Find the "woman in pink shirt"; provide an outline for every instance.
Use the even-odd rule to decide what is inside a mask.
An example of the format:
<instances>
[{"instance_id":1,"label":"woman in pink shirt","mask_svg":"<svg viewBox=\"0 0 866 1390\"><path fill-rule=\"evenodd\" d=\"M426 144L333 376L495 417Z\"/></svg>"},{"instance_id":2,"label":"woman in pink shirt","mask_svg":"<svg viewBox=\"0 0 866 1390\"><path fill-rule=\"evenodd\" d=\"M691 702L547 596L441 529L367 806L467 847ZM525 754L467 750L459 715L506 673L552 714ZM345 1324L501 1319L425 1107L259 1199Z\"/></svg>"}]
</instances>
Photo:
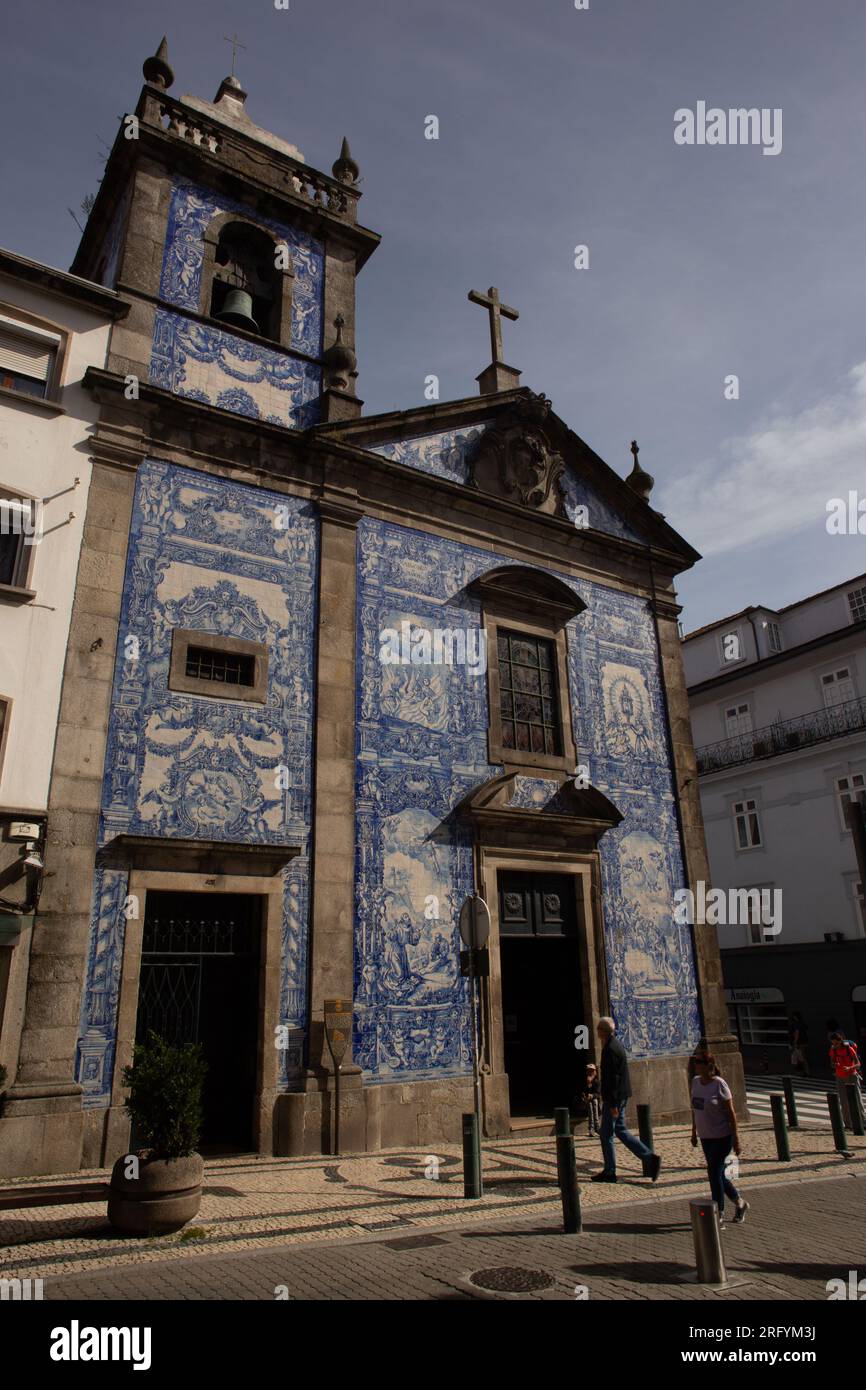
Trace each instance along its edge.
<instances>
[{"instance_id":1,"label":"woman in pink shirt","mask_svg":"<svg viewBox=\"0 0 866 1390\"><path fill-rule=\"evenodd\" d=\"M720 1224L724 1227L724 1200L726 1195L735 1202L734 1223L742 1223L749 1206L725 1174L725 1164L731 1149L738 1156L741 1151L731 1090L723 1078L717 1075L715 1060L711 1053L702 1052L694 1058L697 1073L691 1083L692 1127L692 1145L696 1147L700 1138L706 1161L713 1199L718 1204Z\"/></svg>"}]
</instances>

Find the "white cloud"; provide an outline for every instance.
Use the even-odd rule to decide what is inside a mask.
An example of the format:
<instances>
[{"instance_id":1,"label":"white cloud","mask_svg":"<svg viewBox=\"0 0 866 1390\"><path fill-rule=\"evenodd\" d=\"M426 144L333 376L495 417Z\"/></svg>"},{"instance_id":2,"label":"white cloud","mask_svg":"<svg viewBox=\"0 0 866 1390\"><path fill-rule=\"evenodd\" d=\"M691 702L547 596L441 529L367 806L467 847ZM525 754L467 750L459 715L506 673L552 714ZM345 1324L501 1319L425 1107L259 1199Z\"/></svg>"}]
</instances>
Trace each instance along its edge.
<instances>
[{"instance_id":1,"label":"white cloud","mask_svg":"<svg viewBox=\"0 0 866 1390\"><path fill-rule=\"evenodd\" d=\"M866 491L866 360L852 367L838 391L793 415L776 414L766 425L723 445L717 457L702 462L666 487L663 509L669 522L706 556L721 554L817 526L824 529L828 499L847 496L849 489Z\"/></svg>"}]
</instances>

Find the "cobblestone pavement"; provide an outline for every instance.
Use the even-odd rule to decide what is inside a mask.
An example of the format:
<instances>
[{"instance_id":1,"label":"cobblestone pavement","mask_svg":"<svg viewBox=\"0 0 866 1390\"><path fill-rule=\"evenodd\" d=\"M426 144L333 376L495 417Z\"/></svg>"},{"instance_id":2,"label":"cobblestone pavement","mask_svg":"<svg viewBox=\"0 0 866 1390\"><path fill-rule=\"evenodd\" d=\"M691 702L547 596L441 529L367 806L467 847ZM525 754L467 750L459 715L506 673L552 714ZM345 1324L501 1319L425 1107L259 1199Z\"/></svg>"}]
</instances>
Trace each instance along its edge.
<instances>
[{"instance_id":1,"label":"cobblestone pavement","mask_svg":"<svg viewBox=\"0 0 866 1390\"><path fill-rule=\"evenodd\" d=\"M728 1228L722 1237L730 1287L715 1289L685 1281L695 1264L685 1196L589 1209L581 1235L564 1236L548 1214L477 1222L432 1232L306 1245L201 1257L183 1262L127 1265L123 1270L61 1275L45 1279L46 1300L406 1300L540 1299L737 1301L742 1300L827 1300L827 1280L840 1277L848 1284L849 1270L866 1269L865 1169L850 1167L832 1179L771 1184L753 1189L746 1224ZM472 1282L478 1278L510 1289L521 1272L530 1275L531 1292L490 1292Z\"/></svg>"},{"instance_id":2,"label":"cobblestone pavement","mask_svg":"<svg viewBox=\"0 0 866 1390\"><path fill-rule=\"evenodd\" d=\"M460 1146L442 1145L437 1152L416 1149L341 1158L282 1159L243 1157L207 1161L202 1211L191 1226L173 1237L122 1239L107 1226L104 1201L0 1210L0 1276L43 1277L94 1270L118 1271L158 1262L160 1279L184 1281L186 1266L215 1255L374 1236L377 1241L458 1227L469 1231L492 1219L551 1227L560 1214L553 1137L535 1134L484 1144L485 1196L477 1201L464 1200ZM662 1176L655 1186L641 1176L638 1161L619 1148L619 1185L592 1184L586 1179L601 1166L598 1142L578 1135L576 1149L584 1212L614 1203L628 1214L610 1219L652 1222L667 1198L676 1197L680 1214L689 1198L708 1194L705 1170L684 1126L656 1132L656 1149L663 1159ZM847 1162L834 1152L828 1130L813 1128L791 1133L792 1163L777 1161L772 1128L759 1124L743 1127L739 1183L748 1194L783 1175L786 1187L797 1193L805 1181L837 1174L853 1179L866 1175L866 1138L848 1138L853 1157ZM44 1186L61 1181L104 1183L109 1174L93 1171L38 1180ZM847 1181L823 1187L850 1191L853 1185ZM32 1179L6 1183L31 1187Z\"/></svg>"}]
</instances>

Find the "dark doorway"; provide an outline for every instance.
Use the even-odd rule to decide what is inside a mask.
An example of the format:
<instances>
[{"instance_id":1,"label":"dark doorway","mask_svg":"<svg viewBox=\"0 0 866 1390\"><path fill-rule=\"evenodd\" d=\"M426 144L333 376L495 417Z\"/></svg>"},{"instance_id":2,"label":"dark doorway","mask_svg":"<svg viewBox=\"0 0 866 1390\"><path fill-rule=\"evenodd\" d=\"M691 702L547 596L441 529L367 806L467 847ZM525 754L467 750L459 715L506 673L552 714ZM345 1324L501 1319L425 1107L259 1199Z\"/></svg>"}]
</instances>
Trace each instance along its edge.
<instances>
[{"instance_id":1,"label":"dark doorway","mask_svg":"<svg viewBox=\"0 0 866 1390\"><path fill-rule=\"evenodd\" d=\"M581 1057L573 1045L576 1025L586 1023L580 969L574 876L500 871L498 878L502 1006L504 1035L505 1068L508 1075L512 1115L549 1115L555 1107L569 1105L585 1079Z\"/></svg>"},{"instance_id":2,"label":"dark doorway","mask_svg":"<svg viewBox=\"0 0 866 1390\"><path fill-rule=\"evenodd\" d=\"M260 898L254 895L147 891L135 1041L142 1041L151 1029L172 1043L200 1042L208 1067L204 1090L204 1120L200 1147L211 1152L249 1150L252 1146L252 1122L257 1070L258 972L261 919Z\"/></svg>"}]
</instances>

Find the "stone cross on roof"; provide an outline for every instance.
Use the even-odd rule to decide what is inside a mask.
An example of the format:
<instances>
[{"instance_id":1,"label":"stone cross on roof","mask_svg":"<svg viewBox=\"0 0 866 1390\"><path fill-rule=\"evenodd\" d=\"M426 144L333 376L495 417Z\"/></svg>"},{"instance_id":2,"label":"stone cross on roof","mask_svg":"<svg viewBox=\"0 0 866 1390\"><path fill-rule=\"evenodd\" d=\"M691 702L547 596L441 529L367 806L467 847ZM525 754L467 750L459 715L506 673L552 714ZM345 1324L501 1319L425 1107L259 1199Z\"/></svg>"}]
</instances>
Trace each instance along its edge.
<instances>
[{"instance_id":1,"label":"stone cross on roof","mask_svg":"<svg viewBox=\"0 0 866 1390\"><path fill-rule=\"evenodd\" d=\"M518 311L500 302L498 288L490 287L486 295L474 290L469 292L468 299L472 302L487 308L489 313L492 359L493 365L503 363L502 348L501 315L513 320L517 320L519 316Z\"/></svg>"},{"instance_id":2,"label":"stone cross on roof","mask_svg":"<svg viewBox=\"0 0 866 1390\"><path fill-rule=\"evenodd\" d=\"M520 372L505 364L502 353L501 315L514 321L520 317L517 310L501 302L498 289L490 286L486 295L474 290L468 293L469 300L488 309L491 341L492 362L477 379L482 394L491 394L515 388L519 383Z\"/></svg>"},{"instance_id":3,"label":"stone cross on roof","mask_svg":"<svg viewBox=\"0 0 866 1390\"><path fill-rule=\"evenodd\" d=\"M246 46L240 43L237 35L235 34L232 36L223 36L225 41L232 44L232 58L231 77L235 76L236 53L239 48L246 52Z\"/></svg>"}]
</instances>

